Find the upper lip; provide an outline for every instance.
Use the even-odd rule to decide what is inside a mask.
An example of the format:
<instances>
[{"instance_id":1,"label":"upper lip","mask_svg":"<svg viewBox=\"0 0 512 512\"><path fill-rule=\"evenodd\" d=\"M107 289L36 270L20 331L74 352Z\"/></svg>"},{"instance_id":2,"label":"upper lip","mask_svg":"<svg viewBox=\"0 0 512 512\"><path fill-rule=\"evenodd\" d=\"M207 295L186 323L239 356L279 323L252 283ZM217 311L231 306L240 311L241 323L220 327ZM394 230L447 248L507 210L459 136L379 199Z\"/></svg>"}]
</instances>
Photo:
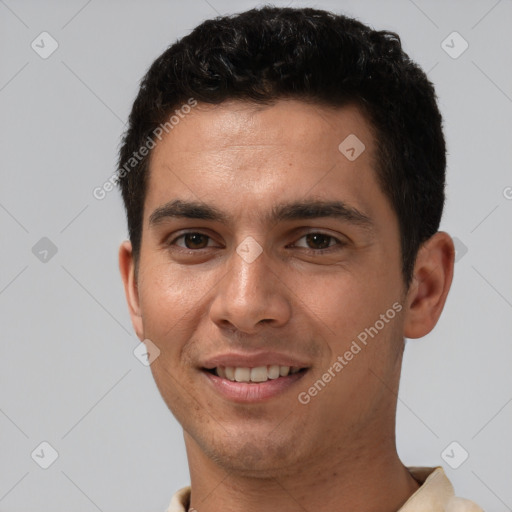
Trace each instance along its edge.
<instances>
[{"instance_id":1,"label":"upper lip","mask_svg":"<svg viewBox=\"0 0 512 512\"><path fill-rule=\"evenodd\" d=\"M230 353L219 354L208 359L203 362L202 367L208 369L212 369L218 367L255 367L275 365L284 366L305 368L309 366L308 364L294 356L268 351L265 352L260 352L247 354L230 352Z\"/></svg>"}]
</instances>

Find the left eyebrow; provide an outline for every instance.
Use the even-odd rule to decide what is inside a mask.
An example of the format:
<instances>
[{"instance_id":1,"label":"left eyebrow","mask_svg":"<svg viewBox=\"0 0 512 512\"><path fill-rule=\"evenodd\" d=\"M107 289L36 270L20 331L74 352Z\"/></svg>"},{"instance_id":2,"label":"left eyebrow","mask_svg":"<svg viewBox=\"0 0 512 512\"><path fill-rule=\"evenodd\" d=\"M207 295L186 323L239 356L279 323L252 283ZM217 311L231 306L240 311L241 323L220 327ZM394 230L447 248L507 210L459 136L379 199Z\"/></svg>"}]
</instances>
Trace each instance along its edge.
<instances>
[{"instance_id":1,"label":"left eyebrow","mask_svg":"<svg viewBox=\"0 0 512 512\"><path fill-rule=\"evenodd\" d=\"M285 221L303 220L329 217L339 219L370 231L374 229L374 223L368 215L342 201L308 200L302 200L275 205L265 217L267 224ZM169 218L186 218L215 221L227 224L231 217L212 205L196 201L187 201L176 199L156 208L149 217L149 225L154 226Z\"/></svg>"},{"instance_id":2,"label":"left eyebrow","mask_svg":"<svg viewBox=\"0 0 512 512\"><path fill-rule=\"evenodd\" d=\"M366 229L371 231L374 226L372 219L366 214L354 207L342 201L305 200L307 201L298 201L274 206L268 220L278 221L293 220L300 220L329 217L339 219Z\"/></svg>"}]
</instances>

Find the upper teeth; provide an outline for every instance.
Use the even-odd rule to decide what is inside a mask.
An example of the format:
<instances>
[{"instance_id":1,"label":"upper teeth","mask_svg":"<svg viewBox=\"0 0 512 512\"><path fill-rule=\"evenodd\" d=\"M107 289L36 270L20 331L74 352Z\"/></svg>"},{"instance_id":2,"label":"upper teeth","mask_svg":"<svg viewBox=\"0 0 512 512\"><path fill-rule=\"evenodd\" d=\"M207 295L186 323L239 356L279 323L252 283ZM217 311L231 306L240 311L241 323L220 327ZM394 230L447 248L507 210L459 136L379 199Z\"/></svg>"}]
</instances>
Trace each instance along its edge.
<instances>
[{"instance_id":1,"label":"upper teeth","mask_svg":"<svg viewBox=\"0 0 512 512\"><path fill-rule=\"evenodd\" d=\"M214 369L217 376L233 381L242 382L264 382L270 379L276 379L280 377L284 377L290 374L294 374L300 371L300 367L294 367L274 365L250 368L246 367L218 367Z\"/></svg>"}]
</instances>

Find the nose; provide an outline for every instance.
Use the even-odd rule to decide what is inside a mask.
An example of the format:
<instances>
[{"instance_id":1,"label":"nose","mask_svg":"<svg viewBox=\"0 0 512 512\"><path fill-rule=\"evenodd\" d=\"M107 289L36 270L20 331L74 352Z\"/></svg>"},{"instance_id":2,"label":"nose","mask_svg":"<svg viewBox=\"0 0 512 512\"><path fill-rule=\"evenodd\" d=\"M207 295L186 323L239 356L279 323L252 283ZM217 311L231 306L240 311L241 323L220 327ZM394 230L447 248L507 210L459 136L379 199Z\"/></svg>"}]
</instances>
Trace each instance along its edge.
<instances>
[{"instance_id":1,"label":"nose","mask_svg":"<svg viewBox=\"0 0 512 512\"><path fill-rule=\"evenodd\" d=\"M219 327L223 329L233 329L248 334L255 334L263 327L281 327L289 321L291 314L290 300L287 296L288 289L276 274L270 270L270 263L264 251L255 260L245 259L239 253L234 251L228 263L229 269L218 285L215 296L210 307L210 318Z\"/></svg>"}]
</instances>

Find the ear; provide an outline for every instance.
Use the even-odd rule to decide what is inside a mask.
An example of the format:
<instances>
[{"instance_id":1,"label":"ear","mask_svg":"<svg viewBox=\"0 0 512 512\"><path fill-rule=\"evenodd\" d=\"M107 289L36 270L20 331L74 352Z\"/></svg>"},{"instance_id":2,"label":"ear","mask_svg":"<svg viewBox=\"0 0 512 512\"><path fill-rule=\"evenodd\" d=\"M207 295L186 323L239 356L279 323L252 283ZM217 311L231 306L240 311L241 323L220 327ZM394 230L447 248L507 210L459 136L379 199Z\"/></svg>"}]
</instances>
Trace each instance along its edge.
<instances>
[{"instance_id":1,"label":"ear","mask_svg":"<svg viewBox=\"0 0 512 512\"><path fill-rule=\"evenodd\" d=\"M132 246L130 241L126 240L121 245L119 251L119 267L124 286L125 294L133 327L138 337L141 341L144 339L142 318L140 310L138 290L137 283L135 277L135 265L133 257Z\"/></svg>"},{"instance_id":2,"label":"ear","mask_svg":"<svg viewBox=\"0 0 512 512\"><path fill-rule=\"evenodd\" d=\"M407 292L404 328L404 336L408 338L420 338L429 333L435 326L442 312L453 278L455 250L451 236L444 232L437 232L421 246L416 259L412 284Z\"/></svg>"}]
</instances>

